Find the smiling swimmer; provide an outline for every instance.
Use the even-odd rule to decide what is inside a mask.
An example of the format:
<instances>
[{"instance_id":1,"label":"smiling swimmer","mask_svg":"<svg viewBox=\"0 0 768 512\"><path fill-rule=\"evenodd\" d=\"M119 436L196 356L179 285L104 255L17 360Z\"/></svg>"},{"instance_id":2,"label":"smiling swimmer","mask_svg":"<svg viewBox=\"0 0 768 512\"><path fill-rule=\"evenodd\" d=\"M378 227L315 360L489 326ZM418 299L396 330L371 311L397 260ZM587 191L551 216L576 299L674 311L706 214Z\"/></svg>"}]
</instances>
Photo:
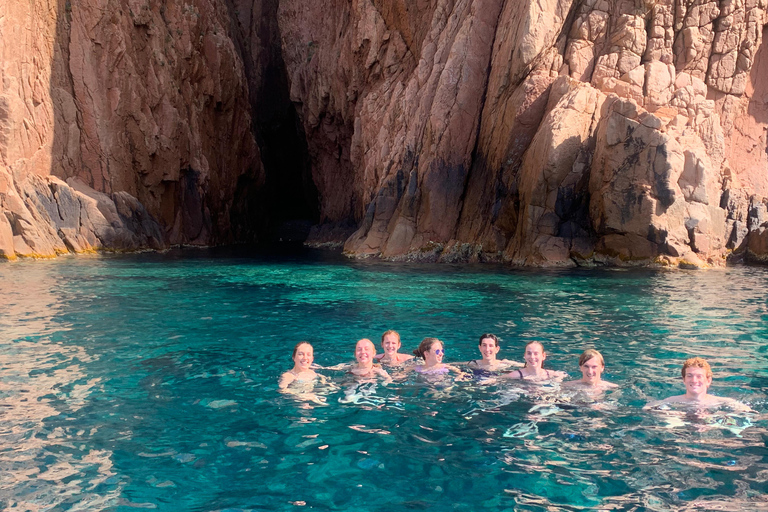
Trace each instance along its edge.
<instances>
[{"instance_id":1,"label":"smiling swimmer","mask_svg":"<svg viewBox=\"0 0 768 512\"><path fill-rule=\"evenodd\" d=\"M542 383L553 381L559 381L567 376L566 372L550 370L542 368L543 363L546 358L546 354L541 343L537 341L532 341L525 345L524 357L526 364L524 368L506 374L503 376L513 379Z\"/></svg>"},{"instance_id":2,"label":"smiling swimmer","mask_svg":"<svg viewBox=\"0 0 768 512\"><path fill-rule=\"evenodd\" d=\"M468 378L469 376L457 367L442 362L445 352L444 345L442 341L436 338L428 337L423 339L416 350L414 350L414 355L423 358L425 364L420 364L413 367L413 370L420 374L429 375L441 375L453 372L462 378Z\"/></svg>"},{"instance_id":3,"label":"smiling swimmer","mask_svg":"<svg viewBox=\"0 0 768 512\"><path fill-rule=\"evenodd\" d=\"M582 378L577 380L565 382L562 386L587 391L603 391L610 389L617 388L618 385L602 380L601 376L605 366L604 359L600 352L594 349L587 349L581 355L579 359L579 366L582 373Z\"/></svg>"},{"instance_id":4,"label":"smiling swimmer","mask_svg":"<svg viewBox=\"0 0 768 512\"><path fill-rule=\"evenodd\" d=\"M670 404L685 404L698 407L711 408L726 406L736 411L749 412L751 408L731 398L721 397L708 394L708 389L712 382L712 370L707 361L699 357L695 357L685 360L682 369L682 378L686 388L686 394L669 397L663 400L648 403L643 409L647 410Z\"/></svg>"},{"instance_id":5,"label":"smiling swimmer","mask_svg":"<svg viewBox=\"0 0 768 512\"><path fill-rule=\"evenodd\" d=\"M381 341L381 346L385 353L375 355L375 359L383 364L394 365L398 365L414 358L412 355L399 353L398 351L401 346L401 341L399 333L394 330L388 330L382 334Z\"/></svg>"},{"instance_id":6,"label":"smiling swimmer","mask_svg":"<svg viewBox=\"0 0 768 512\"><path fill-rule=\"evenodd\" d=\"M382 378L385 384L392 381L390 375L378 364L374 364L375 357L376 353L375 346L371 340L367 339L361 339L356 343L355 352L356 363L350 367L347 373L354 375L357 379L369 379Z\"/></svg>"},{"instance_id":7,"label":"smiling swimmer","mask_svg":"<svg viewBox=\"0 0 768 512\"><path fill-rule=\"evenodd\" d=\"M294 362L294 368L281 375L278 385L280 389L285 389L293 383L308 383L313 381L320 376L311 368L314 359L313 354L313 348L311 344L305 341L296 344L293 350L292 358Z\"/></svg>"},{"instance_id":8,"label":"smiling swimmer","mask_svg":"<svg viewBox=\"0 0 768 512\"><path fill-rule=\"evenodd\" d=\"M498 337L490 333L481 334L479 341L479 350L482 356L481 360L470 360L467 364L470 368L488 371L496 371L505 369L511 366L523 366L523 364L505 359L497 360L497 355L500 350Z\"/></svg>"}]
</instances>

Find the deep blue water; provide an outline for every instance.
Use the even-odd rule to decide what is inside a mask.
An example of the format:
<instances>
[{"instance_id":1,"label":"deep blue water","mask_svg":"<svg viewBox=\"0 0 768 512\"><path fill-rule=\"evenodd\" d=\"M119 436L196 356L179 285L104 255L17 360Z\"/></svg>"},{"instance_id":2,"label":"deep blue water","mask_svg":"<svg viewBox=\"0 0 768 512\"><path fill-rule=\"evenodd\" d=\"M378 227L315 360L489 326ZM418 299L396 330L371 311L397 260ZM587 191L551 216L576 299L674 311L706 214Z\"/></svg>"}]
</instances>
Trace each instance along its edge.
<instances>
[{"instance_id":1,"label":"deep blue water","mask_svg":"<svg viewBox=\"0 0 768 512\"><path fill-rule=\"evenodd\" d=\"M358 261L316 252L274 255L217 250L119 256L87 256L0 264L0 507L4 510L214 511L233 510L549 510L764 510L768 505L768 428L766 398L768 382L768 269L743 267L709 271L588 270L528 271L492 266L411 265ZM314 401L276 391L279 374L291 367L290 350L298 340L314 344L316 362L326 366L351 361L355 341L365 336L377 342L385 329L398 329L408 352L426 335L446 340L446 362L477 358L477 336L492 331L503 339L500 357L521 360L524 343L539 339L548 351L547 367L579 376L577 358L584 348L597 347L606 358L606 377L623 388L596 404L565 403L557 390L536 391L513 383L429 383L411 379L351 394L343 375L327 371L333 385L317 389ZM755 414L671 415L641 411L647 401L685 392L678 371L683 360L693 354L709 358L716 376L710 392L750 404Z\"/></svg>"}]
</instances>

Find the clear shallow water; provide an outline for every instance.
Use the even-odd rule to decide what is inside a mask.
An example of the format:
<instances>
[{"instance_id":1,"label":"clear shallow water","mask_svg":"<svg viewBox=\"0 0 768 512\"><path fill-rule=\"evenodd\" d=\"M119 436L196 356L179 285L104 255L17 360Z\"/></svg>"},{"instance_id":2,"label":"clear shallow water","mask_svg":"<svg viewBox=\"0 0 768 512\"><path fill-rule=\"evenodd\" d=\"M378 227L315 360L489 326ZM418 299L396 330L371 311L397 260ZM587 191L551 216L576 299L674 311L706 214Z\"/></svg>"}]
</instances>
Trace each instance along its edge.
<instances>
[{"instance_id":1,"label":"clear shallow water","mask_svg":"<svg viewBox=\"0 0 768 512\"><path fill-rule=\"evenodd\" d=\"M111 257L83 257L0 265L0 497L3 510L348 510L768 510L768 429L766 397L768 382L768 269L736 268L719 271L515 271L500 267L413 266L353 261L321 254L245 257L222 252L192 252ZM509 384L402 382L349 394L343 375L326 372L335 385L318 391L315 401L277 393L277 377L291 367L290 350L299 339L314 343L316 363L330 365L351 360L355 341L363 336L377 340L388 327L399 330L409 351L427 334L447 341L447 362L477 358L477 335L488 330L502 337L502 357L520 360L526 341L541 340L550 354L546 366L578 376L577 356L585 347L596 346L606 356L607 378L624 388L601 404L564 403L555 389L536 391ZM711 392L748 402L757 414L670 415L640 411L646 401L684 392L678 373L682 360L692 355L708 357L716 374Z\"/></svg>"}]
</instances>

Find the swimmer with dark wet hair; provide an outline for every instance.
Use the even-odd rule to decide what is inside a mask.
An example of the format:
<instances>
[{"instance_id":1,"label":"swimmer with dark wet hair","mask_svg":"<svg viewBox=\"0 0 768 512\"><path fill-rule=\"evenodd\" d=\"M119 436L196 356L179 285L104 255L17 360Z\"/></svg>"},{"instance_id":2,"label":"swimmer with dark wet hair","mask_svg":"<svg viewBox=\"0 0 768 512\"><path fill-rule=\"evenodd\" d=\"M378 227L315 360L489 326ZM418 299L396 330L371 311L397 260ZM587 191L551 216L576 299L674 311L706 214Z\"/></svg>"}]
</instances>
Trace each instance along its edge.
<instances>
[{"instance_id":1,"label":"swimmer with dark wet hair","mask_svg":"<svg viewBox=\"0 0 768 512\"><path fill-rule=\"evenodd\" d=\"M415 358L412 355L399 353L398 351L401 346L401 339L399 333L394 330L388 330L382 334L381 341L381 345L384 352L383 354L377 354L374 358L383 364L394 365L398 365Z\"/></svg>"},{"instance_id":2,"label":"swimmer with dark wet hair","mask_svg":"<svg viewBox=\"0 0 768 512\"><path fill-rule=\"evenodd\" d=\"M604 359L600 352L594 349L587 349L581 355L579 359L579 367L582 373L582 378L577 380L565 382L562 386L587 391L604 391L608 389L613 389L618 387L618 385L602 380L601 376L605 366Z\"/></svg>"},{"instance_id":3,"label":"swimmer with dark wet hair","mask_svg":"<svg viewBox=\"0 0 768 512\"><path fill-rule=\"evenodd\" d=\"M725 406L737 411L751 412L751 408L731 398L721 397L708 394L708 389L712 382L713 373L707 361L699 357L694 357L686 360L683 365L681 373L686 389L686 394L669 397L663 400L648 403L643 409L651 409L670 404L681 404L707 408L714 408Z\"/></svg>"},{"instance_id":4,"label":"swimmer with dark wet hair","mask_svg":"<svg viewBox=\"0 0 768 512\"><path fill-rule=\"evenodd\" d=\"M542 367L543 363L547 356L542 344L537 341L532 341L525 345L524 358L526 363L523 368L503 375L508 378L533 382L538 383L544 383L554 381L560 381L568 375L564 372L545 369Z\"/></svg>"},{"instance_id":5,"label":"swimmer with dark wet hair","mask_svg":"<svg viewBox=\"0 0 768 512\"><path fill-rule=\"evenodd\" d=\"M319 378L319 376L312 368L312 364L314 360L313 353L313 348L311 344L305 341L296 344L293 350L292 357L294 364L294 368L281 375L278 385L280 389L285 389L294 383L309 383Z\"/></svg>"},{"instance_id":6,"label":"swimmer with dark wet hair","mask_svg":"<svg viewBox=\"0 0 768 512\"><path fill-rule=\"evenodd\" d=\"M428 337L423 339L418 348L413 351L414 355L423 359L424 363L413 366L412 368L415 372L426 375L442 375L451 372L455 373L462 378L468 378L469 376L457 367L442 362L445 352L444 344L441 340L432 337Z\"/></svg>"},{"instance_id":7,"label":"swimmer with dark wet hair","mask_svg":"<svg viewBox=\"0 0 768 512\"><path fill-rule=\"evenodd\" d=\"M479 341L479 350L482 356L481 360L470 360L467 364L470 368L488 371L496 371L505 369L511 366L523 366L523 364L505 359L497 360L497 355L500 350L500 344L497 336L490 333L485 333L480 336Z\"/></svg>"},{"instance_id":8,"label":"swimmer with dark wet hair","mask_svg":"<svg viewBox=\"0 0 768 512\"><path fill-rule=\"evenodd\" d=\"M371 340L365 338L358 341L355 348L355 355L356 363L348 369L347 373L355 376L358 380L363 379L373 379L380 378L384 380L384 384L393 381L388 373L378 364L374 364L375 357L376 353L375 346Z\"/></svg>"}]
</instances>

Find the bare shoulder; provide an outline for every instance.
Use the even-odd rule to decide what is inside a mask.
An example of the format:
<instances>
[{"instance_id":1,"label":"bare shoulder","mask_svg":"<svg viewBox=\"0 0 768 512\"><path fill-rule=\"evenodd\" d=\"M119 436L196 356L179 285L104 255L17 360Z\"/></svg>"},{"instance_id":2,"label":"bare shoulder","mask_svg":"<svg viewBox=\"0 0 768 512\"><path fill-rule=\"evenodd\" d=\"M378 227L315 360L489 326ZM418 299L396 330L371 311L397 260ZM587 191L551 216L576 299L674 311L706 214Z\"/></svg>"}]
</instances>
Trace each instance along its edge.
<instances>
[{"instance_id":1,"label":"bare shoulder","mask_svg":"<svg viewBox=\"0 0 768 512\"><path fill-rule=\"evenodd\" d=\"M715 403L712 404L720 407L720 405L728 407L735 411L740 412L750 412L753 410L749 406L737 400L731 398L723 397L716 397Z\"/></svg>"},{"instance_id":2,"label":"bare shoulder","mask_svg":"<svg viewBox=\"0 0 768 512\"><path fill-rule=\"evenodd\" d=\"M296 380L296 376L292 372L288 371L282 374L279 379L278 386L281 390L287 387Z\"/></svg>"}]
</instances>

